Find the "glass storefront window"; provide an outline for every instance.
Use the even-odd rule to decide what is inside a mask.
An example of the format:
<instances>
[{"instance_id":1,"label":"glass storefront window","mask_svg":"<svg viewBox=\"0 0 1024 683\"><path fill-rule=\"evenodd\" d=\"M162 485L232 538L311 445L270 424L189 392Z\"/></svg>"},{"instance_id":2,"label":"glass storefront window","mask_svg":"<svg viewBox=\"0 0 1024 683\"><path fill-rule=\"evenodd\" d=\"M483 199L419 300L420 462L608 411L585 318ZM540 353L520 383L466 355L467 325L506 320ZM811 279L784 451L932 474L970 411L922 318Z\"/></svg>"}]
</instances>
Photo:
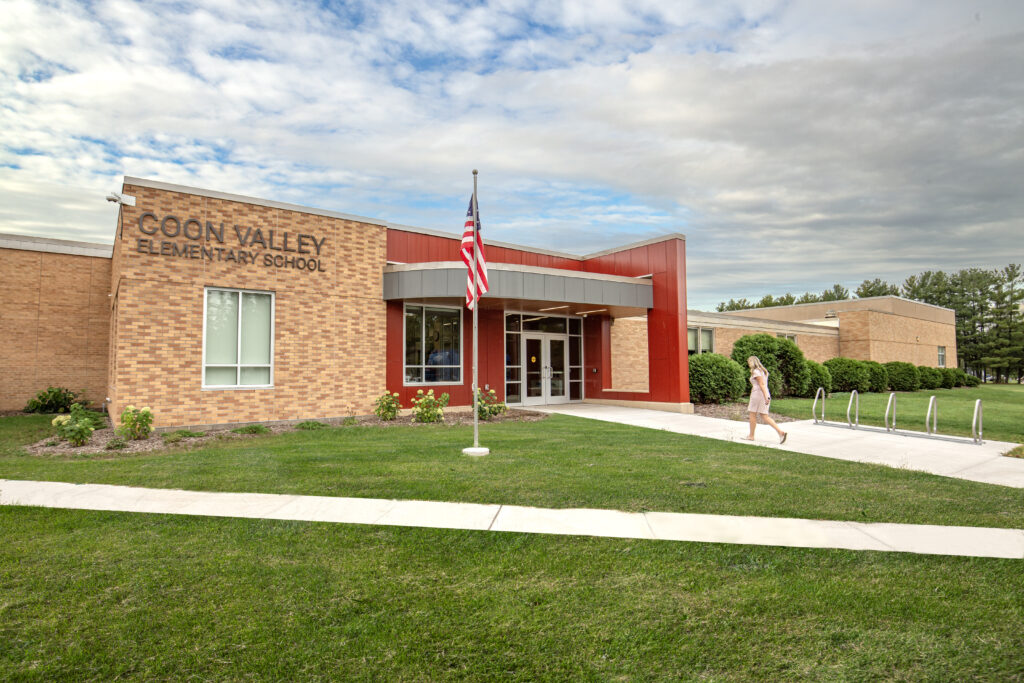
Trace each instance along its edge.
<instances>
[{"instance_id":1,"label":"glass storefront window","mask_svg":"<svg viewBox=\"0 0 1024 683\"><path fill-rule=\"evenodd\" d=\"M461 383L461 309L407 305L405 309L405 383L444 384Z\"/></svg>"}]
</instances>

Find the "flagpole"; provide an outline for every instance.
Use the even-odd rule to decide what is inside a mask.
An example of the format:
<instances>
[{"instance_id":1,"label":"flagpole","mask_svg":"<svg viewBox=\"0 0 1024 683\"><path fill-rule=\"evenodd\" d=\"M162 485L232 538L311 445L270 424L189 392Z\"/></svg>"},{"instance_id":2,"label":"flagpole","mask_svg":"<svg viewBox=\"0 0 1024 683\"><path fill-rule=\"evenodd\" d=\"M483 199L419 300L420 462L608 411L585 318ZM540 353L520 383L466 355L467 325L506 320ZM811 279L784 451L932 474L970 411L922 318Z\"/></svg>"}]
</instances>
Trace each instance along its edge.
<instances>
[{"instance_id":1,"label":"flagpole","mask_svg":"<svg viewBox=\"0 0 1024 683\"><path fill-rule=\"evenodd\" d=\"M478 185L477 180L478 170L473 168L473 231L472 235L473 253L473 288L472 292L473 312L473 334L472 349L473 359L472 382L472 395L471 404L473 415L474 438L473 447L462 450L465 455L480 456L489 454L489 448L479 446L478 377L478 309L479 305L478 236L479 218L477 193Z\"/></svg>"}]
</instances>

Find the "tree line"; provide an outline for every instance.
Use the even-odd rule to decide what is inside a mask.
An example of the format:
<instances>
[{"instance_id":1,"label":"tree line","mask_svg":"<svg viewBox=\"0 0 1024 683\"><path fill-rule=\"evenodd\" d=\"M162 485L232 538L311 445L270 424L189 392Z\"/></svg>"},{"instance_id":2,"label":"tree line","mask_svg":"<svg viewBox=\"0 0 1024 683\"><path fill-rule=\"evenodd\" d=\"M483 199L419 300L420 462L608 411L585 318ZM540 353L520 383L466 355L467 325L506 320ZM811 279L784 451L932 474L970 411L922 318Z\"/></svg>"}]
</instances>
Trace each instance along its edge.
<instances>
[{"instance_id":1,"label":"tree line","mask_svg":"<svg viewBox=\"0 0 1024 683\"><path fill-rule=\"evenodd\" d=\"M991 375L996 381L1007 381L1013 376L1019 383L1024 373L1024 274L1020 264L1010 264L1002 269L967 268L948 274L943 271L928 271L908 277L901 286L877 278L863 281L855 291L856 298L894 295L955 310L958 366L972 374L983 377ZM769 294L754 302L742 299L719 303L715 309L719 312L797 304L843 300L851 298L849 290L838 284L820 294L808 292L798 297L790 293L779 296Z\"/></svg>"}]
</instances>

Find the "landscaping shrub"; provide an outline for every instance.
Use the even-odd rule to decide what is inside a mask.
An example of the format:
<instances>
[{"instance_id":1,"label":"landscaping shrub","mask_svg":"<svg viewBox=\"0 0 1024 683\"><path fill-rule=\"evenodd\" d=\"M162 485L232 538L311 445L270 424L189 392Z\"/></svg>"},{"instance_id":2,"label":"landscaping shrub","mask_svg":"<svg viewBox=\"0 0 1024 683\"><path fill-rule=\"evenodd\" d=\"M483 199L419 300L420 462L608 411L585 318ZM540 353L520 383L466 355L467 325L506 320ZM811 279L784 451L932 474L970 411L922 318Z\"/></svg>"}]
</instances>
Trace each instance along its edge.
<instances>
[{"instance_id":1,"label":"landscaping shrub","mask_svg":"<svg viewBox=\"0 0 1024 683\"><path fill-rule=\"evenodd\" d=\"M735 342L731 355L732 359L740 365L745 377L745 393L749 393L751 386L746 380L749 376L749 369L746 360L751 356L756 356L762 363L769 374L768 381L768 388L772 396L784 396L784 384L777 357L779 346L779 338L766 334L755 334L742 336ZM691 363L694 357L690 357Z\"/></svg>"},{"instance_id":2,"label":"landscaping shrub","mask_svg":"<svg viewBox=\"0 0 1024 683\"><path fill-rule=\"evenodd\" d=\"M722 355L713 353L696 354L689 357L689 383L691 400L697 403L723 403L741 398L748 384L746 371L735 361Z\"/></svg>"},{"instance_id":3,"label":"landscaping shrub","mask_svg":"<svg viewBox=\"0 0 1024 683\"><path fill-rule=\"evenodd\" d=\"M962 387L967 385L967 374L961 368L947 368L946 370L950 373L953 378L955 387Z\"/></svg>"},{"instance_id":4,"label":"landscaping shrub","mask_svg":"<svg viewBox=\"0 0 1024 683\"><path fill-rule=\"evenodd\" d=\"M92 415L80 404L74 402L70 407L70 415L58 415L51 422L57 429L57 436L68 441L75 446L81 446L88 442L95 429Z\"/></svg>"},{"instance_id":5,"label":"landscaping shrub","mask_svg":"<svg viewBox=\"0 0 1024 683\"><path fill-rule=\"evenodd\" d=\"M358 425L358 420L354 417L350 416L343 419L341 423L342 426L354 426Z\"/></svg>"},{"instance_id":6,"label":"landscaping shrub","mask_svg":"<svg viewBox=\"0 0 1024 683\"><path fill-rule=\"evenodd\" d=\"M267 426L260 424L253 424L230 430L234 433L241 434L267 434L272 431Z\"/></svg>"},{"instance_id":7,"label":"landscaping shrub","mask_svg":"<svg viewBox=\"0 0 1024 683\"><path fill-rule=\"evenodd\" d=\"M980 378L973 375L967 375L965 372L965 386L970 388L979 386L981 382Z\"/></svg>"},{"instance_id":8,"label":"landscaping shrub","mask_svg":"<svg viewBox=\"0 0 1024 683\"><path fill-rule=\"evenodd\" d=\"M860 361L868 368L869 374L869 392L883 392L887 391L889 384L888 372L882 364L874 361Z\"/></svg>"},{"instance_id":9,"label":"landscaping shrub","mask_svg":"<svg viewBox=\"0 0 1024 683\"><path fill-rule=\"evenodd\" d=\"M832 393L832 377L828 368L821 364L811 360L807 360L806 363L810 378L806 392L801 396L806 397L813 397L816 395L818 388L824 388L826 395Z\"/></svg>"},{"instance_id":10,"label":"landscaping shrub","mask_svg":"<svg viewBox=\"0 0 1024 683\"><path fill-rule=\"evenodd\" d=\"M918 370L920 374L921 389L931 390L941 388L943 380L942 374L939 369L927 366L918 366Z\"/></svg>"},{"instance_id":11,"label":"landscaping shrub","mask_svg":"<svg viewBox=\"0 0 1024 683\"><path fill-rule=\"evenodd\" d=\"M920 373L915 365L907 362L893 361L884 364L889 376L889 386L892 391L915 391L919 389L921 385Z\"/></svg>"},{"instance_id":12,"label":"landscaping shrub","mask_svg":"<svg viewBox=\"0 0 1024 683\"><path fill-rule=\"evenodd\" d=\"M870 387L870 372L868 368L862 361L841 357L828 359L824 364L830 372L834 391L846 392L856 390L862 393L868 391Z\"/></svg>"},{"instance_id":13,"label":"landscaping shrub","mask_svg":"<svg viewBox=\"0 0 1024 683\"><path fill-rule=\"evenodd\" d=\"M51 386L39 392L35 398L29 400L24 410L25 412L40 413L68 413L72 405L78 403L85 403L85 398L80 398L81 392L77 393L65 388Z\"/></svg>"},{"instance_id":14,"label":"landscaping shrub","mask_svg":"<svg viewBox=\"0 0 1024 683\"><path fill-rule=\"evenodd\" d=\"M381 421L389 421L395 419L401 406L398 397L398 393L392 393L386 392L378 398L375 403L374 413Z\"/></svg>"},{"instance_id":15,"label":"landscaping shrub","mask_svg":"<svg viewBox=\"0 0 1024 683\"><path fill-rule=\"evenodd\" d=\"M137 409L132 405L127 405L123 411L120 418L121 425L117 428L117 432L126 439L135 440L139 440L148 439L153 429L152 425L153 419L153 415L151 409L147 407L141 409Z\"/></svg>"},{"instance_id":16,"label":"landscaping shrub","mask_svg":"<svg viewBox=\"0 0 1024 683\"><path fill-rule=\"evenodd\" d=\"M507 407L504 402L498 400L495 390L491 389L486 393L478 389L477 394L477 408L478 418L482 420L487 420L494 416L501 414L507 411Z\"/></svg>"},{"instance_id":17,"label":"landscaping shrub","mask_svg":"<svg viewBox=\"0 0 1024 683\"><path fill-rule=\"evenodd\" d=\"M418 390L416 397L412 398L413 408L413 422L430 423L443 421L443 408L447 406L449 402L449 393L442 393L439 398L434 395L433 389L431 389L425 394L422 390Z\"/></svg>"},{"instance_id":18,"label":"landscaping shrub","mask_svg":"<svg viewBox=\"0 0 1024 683\"><path fill-rule=\"evenodd\" d=\"M957 386L957 381L956 368L941 368L939 370L942 376L942 388L947 389L951 389Z\"/></svg>"},{"instance_id":19,"label":"landscaping shrub","mask_svg":"<svg viewBox=\"0 0 1024 683\"><path fill-rule=\"evenodd\" d=\"M801 396L807 393L811 378L804 355L795 342L784 338L777 338L776 358L783 383L782 393L780 395Z\"/></svg>"},{"instance_id":20,"label":"landscaping shrub","mask_svg":"<svg viewBox=\"0 0 1024 683\"><path fill-rule=\"evenodd\" d=\"M328 425L324 423L317 421L304 421L295 425L294 429L301 430L318 430L323 429L328 427Z\"/></svg>"},{"instance_id":21,"label":"landscaping shrub","mask_svg":"<svg viewBox=\"0 0 1024 683\"><path fill-rule=\"evenodd\" d=\"M124 439L119 437L115 437L108 442L105 447L105 450L122 450L128 447L128 443Z\"/></svg>"}]
</instances>

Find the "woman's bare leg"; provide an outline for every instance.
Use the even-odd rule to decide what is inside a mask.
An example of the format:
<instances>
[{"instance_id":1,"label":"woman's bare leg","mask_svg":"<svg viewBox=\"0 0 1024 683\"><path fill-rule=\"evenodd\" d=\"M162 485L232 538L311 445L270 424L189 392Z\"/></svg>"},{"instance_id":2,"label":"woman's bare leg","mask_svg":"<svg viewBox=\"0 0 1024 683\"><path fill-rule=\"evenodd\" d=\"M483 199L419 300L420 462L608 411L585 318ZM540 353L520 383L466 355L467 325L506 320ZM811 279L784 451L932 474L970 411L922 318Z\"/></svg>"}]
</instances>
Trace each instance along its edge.
<instances>
[{"instance_id":1,"label":"woman's bare leg","mask_svg":"<svg viewBox=\"0 0 1024 683\"><path fill-rule=\"evenodd\" d=\"M748 437L744 437L748 440L754 441L754 436L757 420L757 416L755 412L749 412L749 419L750 431Z\"/></svg>"},{"instance_id":2,"label":"woman's bare leg","mask_svg":"<svg viewBox=\"0 0 1024 683\"><path fill-rule=\"evenodd\" d=\"M775 429L781 439L785 433L772 418L767 414L763 415L764 420L767 424Z\"/></svg>"}]
</instances>

